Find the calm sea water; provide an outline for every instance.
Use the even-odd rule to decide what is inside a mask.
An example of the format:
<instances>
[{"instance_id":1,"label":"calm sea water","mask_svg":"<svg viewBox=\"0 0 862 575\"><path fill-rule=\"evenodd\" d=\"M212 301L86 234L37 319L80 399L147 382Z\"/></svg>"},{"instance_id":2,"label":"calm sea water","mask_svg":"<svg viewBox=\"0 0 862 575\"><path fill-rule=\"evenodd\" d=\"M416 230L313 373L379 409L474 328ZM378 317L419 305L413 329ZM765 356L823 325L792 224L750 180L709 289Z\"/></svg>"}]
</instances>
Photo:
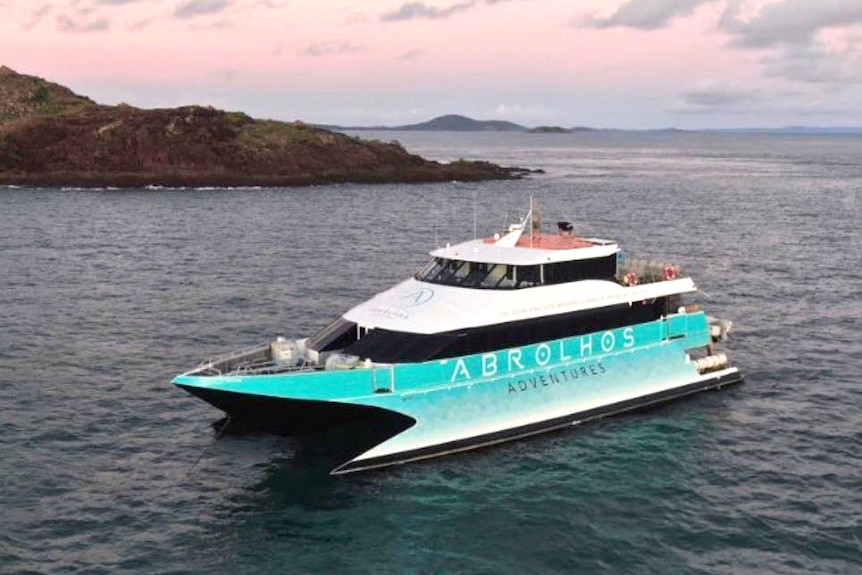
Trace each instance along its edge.
<instances>
[{"instance_id":1,"label":"calm sea water","mask_svg":"<svg viewBox=\"0 0 862 575\"><path fill-rule=\"evenodd\" d=\"M0 573L842 573L862 573L862 343L862 240L862 139L850 137L783 137L674 134L365 134L403 142L410 150L438 159L477 158L546 170L547 174L519 182L230 190L0 190ZM548 222L570 218L579 233L619 239L630 252L683 264L705 292L702 303L711 313L735 321L728 350L748 380L741 386L503 446L374 473L331 478L313 464L295 460L296 444L266 435L228 435L213 441L218 412L168 384L171 377L205 357L282 335L306 335L350 306L412 273L436 244L470 237L488 233L527 208L530 194L538 199Z\"/></svg>"}]
</instances>

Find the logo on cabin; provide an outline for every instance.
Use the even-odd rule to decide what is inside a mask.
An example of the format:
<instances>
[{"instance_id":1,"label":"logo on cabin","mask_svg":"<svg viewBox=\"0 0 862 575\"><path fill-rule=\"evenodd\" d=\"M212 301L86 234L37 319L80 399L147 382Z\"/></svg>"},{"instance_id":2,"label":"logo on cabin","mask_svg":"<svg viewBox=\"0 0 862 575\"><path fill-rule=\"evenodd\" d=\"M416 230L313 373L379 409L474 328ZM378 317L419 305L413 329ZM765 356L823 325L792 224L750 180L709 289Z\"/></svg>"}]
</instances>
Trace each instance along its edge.
<instances>
[{"instance_id":1,"label":"logo on cabin","mask_svg":"<svg viewBox=\"0 0 862 575\"><path fill-rule=\"evenodd\" d=\"M407 294L399 298L402 303L402 307L415 307L426 303L432 299L434 295L434 291L429 288L422 288Z\"/></svg>"}]
</instances>

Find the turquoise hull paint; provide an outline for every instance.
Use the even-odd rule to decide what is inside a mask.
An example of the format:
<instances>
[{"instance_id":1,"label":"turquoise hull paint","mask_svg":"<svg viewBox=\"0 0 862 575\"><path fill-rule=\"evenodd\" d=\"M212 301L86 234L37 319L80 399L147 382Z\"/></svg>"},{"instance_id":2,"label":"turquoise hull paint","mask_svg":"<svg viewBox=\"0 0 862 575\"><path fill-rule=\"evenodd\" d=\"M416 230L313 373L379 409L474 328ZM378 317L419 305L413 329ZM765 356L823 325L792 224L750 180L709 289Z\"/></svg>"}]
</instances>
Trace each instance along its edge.
<instances>
[{"instance_id":1,"label":"turquoise hull paint","mask_svg":"<svg viewBox=\"0 0 862 575\"><path fill-rule=\"evenodd\" d=\"M684 351L708 345L711 341L706 315L698 313L672 315L649 323L499 351L420 363L250 376L205 376L181 375L174 379L175 384L277 398L327 401L379 407L415 418L416 425L365 452L353 461L385 456L503 431L661 392L691 383L701 377Z\"/></svg>"}]
</instances>

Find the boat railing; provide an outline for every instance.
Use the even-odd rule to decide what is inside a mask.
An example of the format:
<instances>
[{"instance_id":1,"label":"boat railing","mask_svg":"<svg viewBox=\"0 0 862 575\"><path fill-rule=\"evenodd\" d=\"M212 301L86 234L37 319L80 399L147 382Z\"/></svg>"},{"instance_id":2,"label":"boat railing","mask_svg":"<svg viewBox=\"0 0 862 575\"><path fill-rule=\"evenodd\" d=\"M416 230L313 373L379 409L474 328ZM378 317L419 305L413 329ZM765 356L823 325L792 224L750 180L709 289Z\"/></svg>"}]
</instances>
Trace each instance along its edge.
<instances>
[{"instance_id":1,"label":"boat railing","mask_svg":"<svg viewBox=\"0 0 862 575\"><path fill-rule=\"evenodd\" d=\"M269 362L258 364L241 365L229 373L232 375L264 375L308 371L319 369L319 366L304 361L295 365L279 364L275 362Z\"/></svg>"},{"instance_id":2,"label":"boat railing","mask_svg":"<svg viewBox=\"0 0 862 575\"><path fill-rule=\"evenodd\" d=\"M271 359L270 347L268 343L238 350L225 354L207 359L199 363L199 368L221 366L227 366L236 363L242 363L250 359L264 358Z\"/></svg>"},{"instance_id":3,"label":"boat railing","mask_svg":"<svg viewBox=\"0 0 862 575\"><path fill-rule=\"evenodd\" d=\"M653 283L657 282L674 280L684 276L683 272L679 266L674 264L634 257L629 257L618 267L617 278L623 285L632 285Z\"/></svg>"},{"instance_id":4,"label":"boat railing","mask_svg":"<svg viewBox=\"0 0 862 575\"><path fill-rule=\"evenodd\" d=\"M273 357L270 343L246 348L202 361L195 371L203 375L226 375L280 373L312 369L313 365L303 361L297 364L285 364L275 361Z\"/></svg>"}]
</instances>

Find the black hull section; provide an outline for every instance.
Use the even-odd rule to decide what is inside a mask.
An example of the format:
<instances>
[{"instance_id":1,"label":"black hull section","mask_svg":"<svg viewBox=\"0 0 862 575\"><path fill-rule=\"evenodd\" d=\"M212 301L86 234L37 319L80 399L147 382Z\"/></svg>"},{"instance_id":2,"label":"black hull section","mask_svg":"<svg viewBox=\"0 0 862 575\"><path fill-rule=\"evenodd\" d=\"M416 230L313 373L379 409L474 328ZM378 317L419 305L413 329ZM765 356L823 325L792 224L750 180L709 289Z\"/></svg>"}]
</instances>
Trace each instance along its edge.
<instances>
[{"instance_id":1,"label":"black hull section","mask_svg":"<svg viewBox=\"0 0 862 575\"><path fill-rule=\"evenodd\" d=\"M411 427L416 421L397 412L374 407L325 401L285 399L208 389L178 384L184 390L223 411L230 418L231 424L246 430L263 432L287 436L307 436L353 426L379 429L384 439Z\"/></svg>"},{"instance_id":2,"label":"black hull section","mask_svg":"<svg viewBox=\"0 0 862 575\"><path fill-rule=\"evenodd\" d=\"M650 407L702 391L740 383L743 379L741 373L735 372L658 393L572 414L562 417L502 431L409 451L347 463L333 470L332 474L339 474L374 469L448 454L478 448L563 428L595 419L629 411Z\"/></svg>"}]
</instances>

